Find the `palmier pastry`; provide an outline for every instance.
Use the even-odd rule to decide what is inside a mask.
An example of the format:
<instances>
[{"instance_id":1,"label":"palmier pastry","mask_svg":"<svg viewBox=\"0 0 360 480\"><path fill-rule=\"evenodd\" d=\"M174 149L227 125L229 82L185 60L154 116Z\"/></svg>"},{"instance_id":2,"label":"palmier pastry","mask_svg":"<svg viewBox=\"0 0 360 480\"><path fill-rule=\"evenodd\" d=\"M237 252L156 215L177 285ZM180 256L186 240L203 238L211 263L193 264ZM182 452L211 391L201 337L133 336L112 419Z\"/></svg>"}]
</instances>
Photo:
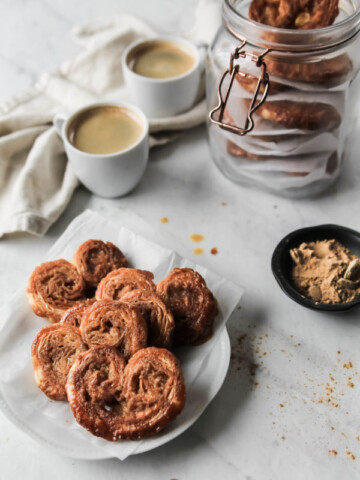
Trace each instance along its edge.
<instances>
[{"instance_id":1,"label":"palmier pastry","mask_svg":"<svg viewBox=\"0 0 360 480\"><path fill-rule=\"evenodd\" d=\"M81 324L82 317L86 309L90 307L95 301L95 299L89 299L84 302L77 305L65 311L65 312L61 318L61 323L66 324L72 325L79 328Z\"/></svg>"},{"instance_id":2,"label":"palmier pastry","mask_svg":"<svg viewBox=\"0 0 360 480\"><path fill-rule=\"evenodd\" d=\"M27 288L27 295L31 306L35 314L41 317L45 317L50 321L54 323L59 321L65 311L83 301L86 300L85 293L85 283L82 277L71 263L63 259L54 261L46 262L36 268L30 277Z\"/></svg>"},{"instance_id":3,"label":"palmier pastry","mask_svg":"<svg viewBox=\"0 0 360 480\"><path fill-rule=\"evenodd\" d=\"M108 274L100 283L97 288L95 296L97 300L107 299L110 300L120 300L127 292L138 289L143 290L155 291L155 285L153 282L153 274L147 271L136 269L124 268L120 268Z\"/></svg>"},{"instance_id":4,"label":"palmier pastry","mask_svg":"<svg viewBox=\"0 0 360 480\"><path fill-rule=\"evenodd\" d=\"M109 273L114 270L123 267L127 267L128 263L126 258L120 250L115 245L110 242L105 243L100 240L94 240L90 239L83 243L77 250L73 258L73 262L79 272L82 276L89 287L96 287L101 280L103 278Z\"/></svg>"},{"instance_id":5,"label":"palmier pastry","mask_svg":"<svg viewBox=\"0 0 360 480\"><path fill-rule=\"evenodd\" d=\"M109 300L97 301L85 311L82 318L80 329L83 341L90 347L99 346L111 346L115 347L127 358L134 354L137 350L147 347L147 329L145 321L139 311L134 307L128 304L121 302L116 302Z\"/></svg>"},{"instance_id":6,"label":"palmier pastry","mask_svg":"<svg viewBox=\"0 0 360 480\"><path fill-rule=\"evenodd\" d=\"M281 101L266 101L255 113L264 119L289 129L298 129L312 131L329 131L338 127L341 122L341 117L337 110L332 105L321 103L298 102L283 100ZM245 99L245 103L248 109L250 102Z\"/></svg>"},{"instance_id":7,"label":"palmier pastry","mask_svg":"<svg viewBox=\"0 0 360 480\"><path fill-rule=\"evenodd\" d=\"M175 268L170 274L157 285L157 293L162 299L166 306L172 311L175 321L174 344L178 345L195 344L200 344L207 340L211 334L214 319L217 313L217 301L211 292L207 287L204 279L200 274L189 268Z\"/></svg>"},{"instance_id":8,"label":"palmier pastry","mask_svg":"<svg viewBox=\"0 0 360 480\"><path fill-rule=\"evenodd\" d=\"M66 388L71 409L77 422L94 435L113 441L121 439L129 439L133 440L148 437L159 432L181 412L185 404L186 392L181 366L172 353L167 350L151 347L138 351L129 361L127 365L124 357L113 347L97 347L79 355L70 371Z\"/></svg>"},{"instance_id":9,"label":"palmier pastry","mask_svg":"<svg viewBox=\"0 0 360 480\"><path fill-rule=\"evenodd\" d=\"M133 290L122 297L122 301L130 304L139 309L147 324L148 333L147 340L148 345L157 347L170 348L172 344L174 327L175 326L172 313L168 310L162 300L153 292L137 290Z\"/></svg>"},{"instance_id":10,"label":"palmier pastry","mask_svg":"<svg viewBox=\"0 0 360 480\"><path fill-rule=\"evenodd\" d=\"M253 20L273 27L293 29L312 29L324 27L331 25L339 14L339 10L338 6L339 0L252 0L249 10L249 17Z\"/></svg>"},{"instance_id":11,"label":"palmier pastry","mask_svg":"<svg viewBox=\"0 0 360 480\"><path fill-rule=\"evenodd\" d=\"M79 329L70 325L59 324L49 325L40 330L32 344L31 353L36 382L38 386L50 399L59 401L67 399L65 387L68 373L74 361L77 354L86 350L86 347L82 341Z\"/></svg>"}]
</instances>

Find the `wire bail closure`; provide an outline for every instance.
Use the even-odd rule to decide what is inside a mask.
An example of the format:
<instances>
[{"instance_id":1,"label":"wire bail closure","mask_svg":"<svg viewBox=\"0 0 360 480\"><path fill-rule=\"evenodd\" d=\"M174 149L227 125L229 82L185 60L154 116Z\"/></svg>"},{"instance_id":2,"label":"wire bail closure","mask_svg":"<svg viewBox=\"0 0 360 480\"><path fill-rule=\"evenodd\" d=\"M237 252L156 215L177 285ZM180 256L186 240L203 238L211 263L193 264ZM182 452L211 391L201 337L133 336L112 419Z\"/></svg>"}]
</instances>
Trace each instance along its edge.
<instances>
[{"instance_id":1,"label":"wire bail closure","mask_svg":"<svg viewBox=\"0 0 360 480\"><path fill-rule=\"evenodd\" d=\"M217 91L219 103L209 114L209 121L225 130L238 135L243 136L253 130L254 126L253 114L265 101L267 97L270 85L269 80L269 76L266 69L266 65L263 58L270 52L270 49L265 50L260 56L248 51L243 50L247 42L244 38L241 44L231 54L229 68L223 74L220 80ZM223 122L223 119L225 110L236 74L246 78L248 74L241 72L239 64L234 64L235 60L250 57L261 71L253 97L249 107L245 124L243 128ZM228 75L230 76L230 81L224 97L222 94L222 87L225 80ZM257 101L261 86L263 86L264 90L259 101Z\"/></svg>"}]
</instances>

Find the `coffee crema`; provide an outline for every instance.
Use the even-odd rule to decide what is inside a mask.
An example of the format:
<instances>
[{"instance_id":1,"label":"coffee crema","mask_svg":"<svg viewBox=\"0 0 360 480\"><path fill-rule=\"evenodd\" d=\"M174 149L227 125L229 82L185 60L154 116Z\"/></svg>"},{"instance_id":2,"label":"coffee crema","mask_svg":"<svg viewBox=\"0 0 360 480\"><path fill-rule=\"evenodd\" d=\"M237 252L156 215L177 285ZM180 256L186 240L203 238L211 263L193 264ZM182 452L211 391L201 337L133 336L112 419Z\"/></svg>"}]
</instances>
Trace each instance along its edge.
<instances>
[{"instance_id":1,"label":"coffee crema","mask_svg":"<svg viewBox=\"0 0 360 480\"><path fill-rule=\"evenodd\" d=\"M157 41L155 40L142 43L136 47L129 53L127 61L129 67L136 73L143 76L153 78L164 79L179 76L191 70L195 63L195 58L186 47L171 41Z\"/></svg>"},{"instance_id":2,"label":"coffee crema","mask_svg":"<svg viewBox=\"0 0 360 480\"><path fill-rule=\"evenodd\" d=\"M132 110L125 107L115 106L94 106L80 113L72 120L67 130L67 135L70 142L74 147L84 152L92 154L112 154L127 149L136 143L141 137L144 131L144 127L141 120Z\"/></svg>"}]
</instances>

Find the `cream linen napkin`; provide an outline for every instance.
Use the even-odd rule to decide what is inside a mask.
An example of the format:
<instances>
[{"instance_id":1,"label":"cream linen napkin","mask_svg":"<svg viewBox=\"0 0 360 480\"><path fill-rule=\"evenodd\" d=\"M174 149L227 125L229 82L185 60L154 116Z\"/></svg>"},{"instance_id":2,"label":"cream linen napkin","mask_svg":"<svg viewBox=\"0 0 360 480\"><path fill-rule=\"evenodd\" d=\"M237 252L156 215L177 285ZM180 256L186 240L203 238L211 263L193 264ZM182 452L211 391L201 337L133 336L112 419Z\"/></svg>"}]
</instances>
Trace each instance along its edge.
<instances>
[{"instance_id":1,"label":"cream linen napkin","mask_svg":"<svg viewBox=\"0 0 360 480\"><path fill-rule=\"evenodd\" d=\"M121 55L128 44L139 38L154 35L155 31L140 20L128 15L119 15L110 19L100 20L75 28L74 33L77 40L84 47L84 51L77 57L49 73L43 74L37 84L29 90L0 105L0 237L6 233L22 231L42 236L65 209L70 200L78 181L66 159L62 143L51 124L53 116L59 112L70 112L89 102L100 100L127 100L127 92L124 84L121 66ZM206 114L205 102L202 98L190 111L174 117L150 120L151 146L169 142L182 130L191 128L202 123ZM220 22L220 0L201 0L196 15L195 26L188 36L193 41L209 43Z\"/></svg>"}]
</instances>

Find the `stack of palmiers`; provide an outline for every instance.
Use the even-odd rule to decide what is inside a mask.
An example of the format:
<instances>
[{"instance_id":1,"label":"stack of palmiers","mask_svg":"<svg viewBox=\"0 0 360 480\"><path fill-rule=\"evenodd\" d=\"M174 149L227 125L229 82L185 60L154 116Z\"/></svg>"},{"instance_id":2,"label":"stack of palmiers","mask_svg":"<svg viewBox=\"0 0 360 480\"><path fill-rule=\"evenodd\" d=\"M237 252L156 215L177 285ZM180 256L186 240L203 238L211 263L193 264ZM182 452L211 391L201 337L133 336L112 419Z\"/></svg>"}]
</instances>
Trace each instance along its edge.
<instances>
[{"instance_id":1,"label":"stack of palmiers","mask_svg":"<svg viewBox=\"0 0 360 480\"><path fill-rule=\"evenodd\" d=\"M251 133L243 137L229 133L219 132L225 137L224 146L226 153L237 168L241 166L243 174L255 177L257 172L260 178L263 171L267 174L267 180L279 181L278 185L303 185L316 179L329 178L337 174L339 167L338 149L342 147L340 130L346 96L346 89L352 76L353 64L346 53L309 60L299 54L280 53L276 52L266 56L265 60L270 78L270 89L265 103L254 113L255 127ZM339 13L338 0L252 0L249 10L249 17L257 22L273 27L292 30L305 30L326 27L334 22ZM254 63L241 60L240 68L246 75L238 74L228 104L224 120L229 123L239 126L243 125L256 86L259 72ZM276 44L276 29L263 32L264 39ZM285 37L283 29L279 41ZM291 177L309 177L296 180ZM317 172L312 180L311 173Z\"/></svg>"},{"instance_id":2,"label":"stack of palmiers","mask_svg":"<svg viewBox=\"0 0 360 480\"><path fill-rule=\"evenodd\" d=\"M97 240L89 240L78 248L71 263L63 259L44 263L35 269L29 280L27 293L31 307L36 315L47 318L52 324L41 329L33 342L31 352L37 385L51 400L68 401L77 422L93 434L114 441L120 439L138 439L153 435L160 431L182 411L185 403L185 385L180 364L170 349L174 346L201 344L209 338L217 311L217 302L201 275L189 268L175 269L156 286L151 272L130 268L126 258L115 245Z\"/></svg>"}]
</instances>

